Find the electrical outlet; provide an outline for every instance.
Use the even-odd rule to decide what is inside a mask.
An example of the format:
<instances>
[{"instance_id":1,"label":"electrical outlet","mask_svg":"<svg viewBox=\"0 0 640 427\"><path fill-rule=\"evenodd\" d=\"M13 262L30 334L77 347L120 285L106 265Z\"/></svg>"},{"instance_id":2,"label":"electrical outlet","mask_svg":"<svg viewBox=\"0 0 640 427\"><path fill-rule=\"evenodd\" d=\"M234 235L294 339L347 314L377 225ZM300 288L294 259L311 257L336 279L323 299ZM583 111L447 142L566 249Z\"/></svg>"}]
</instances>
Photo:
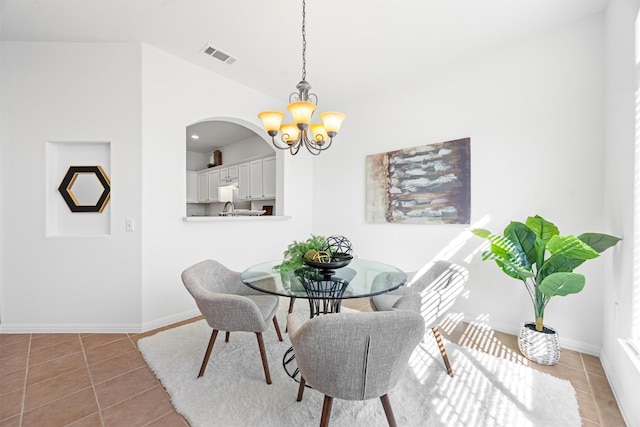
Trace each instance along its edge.
<instances>
[{"instance_id":1,"label":"electrical outlet","mask_svg":"<svg viewBox=\"0 0 640 427\"><path fill-rule=\"evenodd\" d=\"M130 218L127 218L125 224L125 230L129 232L133 232L135 227L134 226L134 219Z\"/></svg>"}]
</instances>

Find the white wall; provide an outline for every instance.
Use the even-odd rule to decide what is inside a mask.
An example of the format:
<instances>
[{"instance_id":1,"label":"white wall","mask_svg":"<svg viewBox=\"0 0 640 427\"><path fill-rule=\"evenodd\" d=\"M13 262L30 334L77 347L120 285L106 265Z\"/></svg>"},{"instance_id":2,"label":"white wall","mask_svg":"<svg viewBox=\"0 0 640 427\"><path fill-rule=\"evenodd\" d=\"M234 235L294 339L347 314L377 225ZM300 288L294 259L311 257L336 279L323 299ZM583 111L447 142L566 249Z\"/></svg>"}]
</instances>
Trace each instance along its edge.
<instances>
[{"instance_id":1,"label":"white wall","mask_svg":"<svg viewBox=\"0 0 640 427\"><path fill-rule=\"evenodd\" d=\"M126 233L124 229L125 218L141 218L141 117L140 46L131 44L97 44L23 43L4 42L2 46L2 142L1 193L2 248L0 293L2 330L63 330L133 330L141 323L141 234ZM45 147L47 141L98 141L111 143L111 234L106 237L45 237L45 196L47 189L56 191L60 181L51 182L46 176Z\"/></svg>"},{"instance_id":2,"label":"white wall","mask_svg":"<svg viewBox=\"0 0 640 427\"><path fill-rule=\"evenodd\" d=\"M205 223L184 223L186 197L184 127L207 117L234 121L262 133L255 112L286 103L260 94L150 47L133 44L2 43L2 120L9 125L2 128L2 235L1 331L136 331L162 325L195 313L195 305L179 280L181 270L205 258L216 258L237 271L264 260L280 258L290 240L305 238L311 231L311 159L300 155L295 159L277 153L278 170L277 183L285 192L278 209L292 218L284 220ZM45 142L50 141L106 141L111 143L111 235L107 237L45 237L45 186L60 185L45 180ZM126 218L135 220L135 232L125 232Z\"/></svg>"},{"instance_id":3,"label":"white wall","mask_svg":"<svg viewBox=\"0 0 640 427\"><path fill-rule=\"evenodd\" d=\"M185 215L185 153L184 134L186 126L204 119L230 119L258 133L264 133L256 114L263 109L285 105L286 101L270 98L149 46L143 46L143 181L142 254L143 329L154 327L187 315L195 306L180 280L180 272L190 265L206 258L216 259L237 271L263 261L280 258L289 242L306 238L311 232L311 166L310 159L299 155L295 159L277 152L278 183L284 190L284 214L292 217L288 220L268 221L183 222L181 218ZM289 174L296 179L286 179L283 169Z\"/></svg>"},{"instance_id":4,"label":"white wall","mask_svg":"<svg viewBox=\"0 0 640 427\"><path fill-rule=\"evenodd\" d=\"M604 155L606 170L604 201L606 221L614 232L625 237L621 245L615 248L614 255L608 262L607 286L603 294L603 338L601 359L626 421L631 426L640 425L640 407L637 403L637 388L640 383L640 362L628 353L622 341L630 337L634 296L634 253L634 169L635 137L636 119L635 113L636 103L634 95L636 91L635 72L635 21L640 5L639 0L610 0L606 13L606 34L605 89L606 122L605 133L606 148Z\"/></svg>"},{"instance_id":5,"label":"white wall","mask_svg":"<svg viewBox=\"0 0 640 427\"><path fill-rule=\"evenodd\" d=\"M471 137L471 223L500 233L510 220L524 221L527 216L539 214L554 222L563 234L578 234L588 231L612 231L604 222L602 201L604 177L603 150L603 17L596 16L493 53L481 55L437 73L419 76L408 84L401 82L381 82L382 90L374 90L370 99L358 100L342 109L348 116L332 149L320 156L315 165L314 230L321 234L343 234L351 239L360 257L384 260L408 270L416 270L436 256L450 257L471 268L468 299L459 301L457 308L471 317L482 316L499 329L517 333L520 322L534 319L532 305L520 282L508 278L491 263L481 261L477 252L483 241L466 233L467 225L374 224L365 222L365 155L465 137ZM546 323L557 328L563 345L594 353L600 350L603 283L603 270L609 253L579 269L587 276L586 289L578 295L552 300L546 312Z\"/></svg>"}]
</instances>

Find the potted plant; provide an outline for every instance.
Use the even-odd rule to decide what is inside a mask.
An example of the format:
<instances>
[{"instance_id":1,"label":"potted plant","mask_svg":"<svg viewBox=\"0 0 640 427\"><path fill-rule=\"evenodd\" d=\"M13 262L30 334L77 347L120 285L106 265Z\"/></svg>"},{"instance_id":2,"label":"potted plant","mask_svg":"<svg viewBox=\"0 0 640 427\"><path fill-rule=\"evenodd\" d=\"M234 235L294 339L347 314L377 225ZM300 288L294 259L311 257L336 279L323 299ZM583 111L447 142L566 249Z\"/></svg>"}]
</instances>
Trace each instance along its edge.
<instances>
[{"instance_id":1,"label":"potted plant","mask_svg":"<svg viewBox=\"0 0 640 427\"><path fill-rule=\"evenodd\" d=\"M274 267L278 271L279 271L284 275L296 270L307 268L302 259L308 251L322 251L325 247L327 240L325 237L316 235L311 235L311 237L304 241L299 242L294 240L293 242L289 244L283 254L285 258L282 263Z\"/></svg>"},{"instance_id":2,"label":"potted plant","mask_svg":"<svg viewBox=\"0 0 640 427\"><path fill-rule=\"evenodd\" d=\"M585 276L572 271L587 260L598 257L600 253L617 244L621 239L617 237L600 233L584 233L577 237L570 235L561 236L557 227L537 214L527 218L526 223L512 221L505 229L503 235L497 235L485 229L471 229L472 233L491 242L491 248L482 254L482 260L494 260L498 266L508 276L523 282L533 304L536 323L522 323L518 343L519 347L524 356L538 363L549 365L557 364L560 354L559 342L556 331L544 325L544 311L553 296L564 296L580 292L585 286Z\"/></svg>"}]
</instances>

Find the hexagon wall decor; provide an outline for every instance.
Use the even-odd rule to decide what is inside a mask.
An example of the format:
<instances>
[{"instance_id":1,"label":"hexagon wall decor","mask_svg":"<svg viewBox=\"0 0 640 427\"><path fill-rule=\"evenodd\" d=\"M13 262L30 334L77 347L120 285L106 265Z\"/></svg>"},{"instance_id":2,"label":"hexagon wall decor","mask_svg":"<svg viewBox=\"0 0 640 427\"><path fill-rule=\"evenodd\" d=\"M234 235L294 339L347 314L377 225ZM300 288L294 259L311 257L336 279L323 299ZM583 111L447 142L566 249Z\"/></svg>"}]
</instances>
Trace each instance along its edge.
<instances>
[{"instance_id":1,"label":"hexagon wall decor","mask_svg":"<svg viewBox=\"0 0 640 427\"><path fill-rule=\"evenodd\" d=\"M70 166L58 189L70 210L73 212L102 212L110 199L110 180L104 171L101 166ZM79 182L84 182L83 186L92 188L85 188L84 192L90 192L81 196L79 195ZM76 194L73 192L74 184L76 187ZM91 177L95 178L95 182L92 182ZM96 201L87 202L87 199Z\"/></svg>"}]
</instances>

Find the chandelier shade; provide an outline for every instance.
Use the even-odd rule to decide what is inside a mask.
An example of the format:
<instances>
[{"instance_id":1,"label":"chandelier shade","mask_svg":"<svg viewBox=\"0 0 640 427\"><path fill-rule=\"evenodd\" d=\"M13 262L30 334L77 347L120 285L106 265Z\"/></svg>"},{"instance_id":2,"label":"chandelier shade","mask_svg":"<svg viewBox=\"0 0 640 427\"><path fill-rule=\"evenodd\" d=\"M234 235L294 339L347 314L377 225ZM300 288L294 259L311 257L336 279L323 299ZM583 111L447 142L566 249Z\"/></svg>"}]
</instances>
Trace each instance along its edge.
<instances>
[{"instance_id":1,"label":"chandelier shade","mask_svg":"<svg viewBox=\"0 0 640 427\"><path fill-rule=\"evenodd\" d=\"M296 125L292 123L289 123L281 125L280 129L282 133L282 140L286 143L290 145L294 143L298 139L300 131Z\"/></svg>"},{"instance_id":2,"label":"chandelier shade","mask_svg":"<svg viewBox=\"0 0 640 427\"><path fill-rule=\"evenodd\" d=\"M274 136L279 132L281 123L285 116L285 114L278 111L270 110L262 112L257 116L262 120L265 130L272 136Z\"/></svg>"},{"instance_id":3,"label":"chandelier shade","mask_svg":"<svg viewBox=\"0 0 640 427\"><path fill-rule=\"evenodd\" d=\"M294 122L298 127L302 129L306 129L310 123L314 110L315 112L316 105L311 102L307 101L299 101L290 103L287 108L291 114Z\"/></svg>"},{"instance_id":4,"label":"chandelier shade","mask_svg":"<svg viewBox=\"0 0 640 427\"><path fill-rule=\"evenodd\" d=\"M335 136L338 132L340 128L342 123L346 117L343 113L335 112L325 112L320 114L320 118L323 122L324 127L329 136Z\"/></svg>"},{"instance_id":5,"label":"chandelier shade","mask_svg":"<svg viewBox=\"0 0 640 427\"><path fill-rule=\"evenodd\" d=\"M328 139L328 135L326 129L324 125L320 123L315 123L309 126L313 136L313 140L317 142L322 142L327 140Z\"/></svg>"},{"instance_id":6,"label":"chandelier shade","mask_svg":"<svg viewBox=\"0 0 640 427\"><path fill-rule=\"evenodd\" d=\"M302 65L302 79L296 87L298 91L290 94L288 109L293 119L293 123L282 124L285 114L279 111L271 110L264 111L258 114L263 123L264 128L271 137L273 145L279 149L288 149L293 156L303 144L311 154L318 155L322 151L328 149L346 117L344 113L334 112L324 112L319 115L322 123L310 124L317 105L317 96L310 92L311 86L306 80L306 1L302 0ZM275 138L280 133L279 142Z\"/></svg>"}]
</instances>

